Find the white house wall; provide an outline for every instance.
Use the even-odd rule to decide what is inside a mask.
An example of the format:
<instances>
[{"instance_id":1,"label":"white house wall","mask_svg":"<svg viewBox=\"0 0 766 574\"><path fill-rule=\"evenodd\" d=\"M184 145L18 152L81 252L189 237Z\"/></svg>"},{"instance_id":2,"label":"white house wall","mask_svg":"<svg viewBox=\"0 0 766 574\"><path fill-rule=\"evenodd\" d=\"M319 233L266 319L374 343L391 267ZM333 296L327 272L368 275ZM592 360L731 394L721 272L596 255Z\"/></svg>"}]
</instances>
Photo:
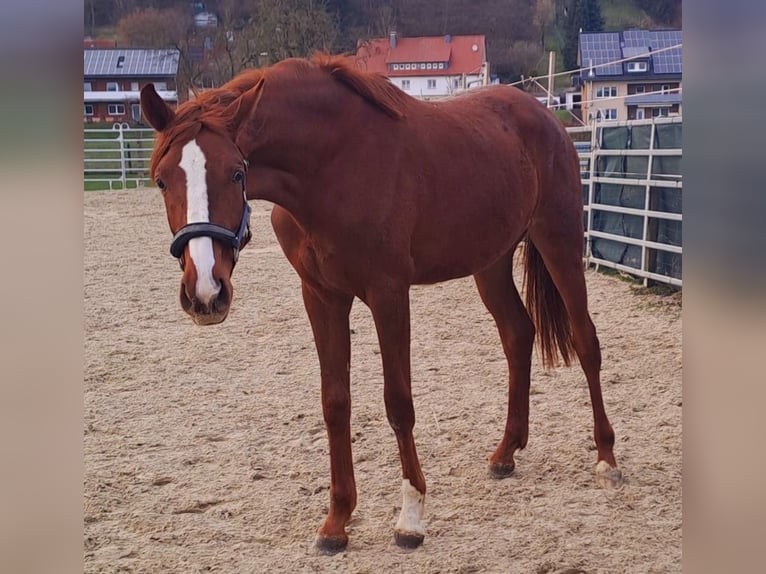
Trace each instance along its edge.
<instances>
[{"instance_id":1,"label":"white house wall","mask_svg":"<svg viewBox=\"0 0 766 574\"><path fill-rule=\"evenodd\" d=\"M456 75L454 76L422 76L392 77L389 78L392 83L410 95L417 98L424 99L443 97L462 91L466 89L464 85L456 89L454 87L455 80L462 84L463 75ZM478 87L482 82L482 77L479 75L466 75L465 86ZM429 80L435 80L435 88L429 88L428 86ZM409 81L409 88L404 88L405 81Z\"/></svg>"}]
</instances>

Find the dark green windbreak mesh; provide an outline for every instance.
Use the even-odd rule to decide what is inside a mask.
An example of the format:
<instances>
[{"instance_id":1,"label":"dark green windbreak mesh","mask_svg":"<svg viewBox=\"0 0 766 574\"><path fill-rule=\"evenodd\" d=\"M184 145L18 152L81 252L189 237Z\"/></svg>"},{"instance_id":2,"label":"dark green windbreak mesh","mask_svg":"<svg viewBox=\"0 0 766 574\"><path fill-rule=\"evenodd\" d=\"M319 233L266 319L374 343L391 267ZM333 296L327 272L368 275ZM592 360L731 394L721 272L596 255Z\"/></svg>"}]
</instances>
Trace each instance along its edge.
<instances>
[{"instance_id":1,"label":"dark green windbreak mesh","mask_svg":"<svg viewBox=\"0 0 766 574\"><path fill-rule=\"evenodd\" d=\"M641 239L676 246L682 246L682 222L656 217L648 217L645 222L642 216L603 211L592 205L591 230L630 238ZM652 125L632 126L598 127L597 139L601 149L650 149ZM642 186L624 185L609 183L594 183L594 204L611 205L643 210L647 205L646 188ZM599 156L595 165L596 175L617 178L647 179L649 163L648 157L628 156ZM591 253L595 257L639 269L641 265L641 247L603 238L591 238ZM648 208L653 211L682 214L682 189L656 186L649 189ZM681 255L652 249L646 249L647 260L645 270L677 278L681 278ZM682 124L654 125L654 149L680 149L682 145ZM681 157L653 157L651 177L657 180L680 181ZM583 190L583 202L587 205L588 190L586 185Z\"/></svg>"}]
</instances>

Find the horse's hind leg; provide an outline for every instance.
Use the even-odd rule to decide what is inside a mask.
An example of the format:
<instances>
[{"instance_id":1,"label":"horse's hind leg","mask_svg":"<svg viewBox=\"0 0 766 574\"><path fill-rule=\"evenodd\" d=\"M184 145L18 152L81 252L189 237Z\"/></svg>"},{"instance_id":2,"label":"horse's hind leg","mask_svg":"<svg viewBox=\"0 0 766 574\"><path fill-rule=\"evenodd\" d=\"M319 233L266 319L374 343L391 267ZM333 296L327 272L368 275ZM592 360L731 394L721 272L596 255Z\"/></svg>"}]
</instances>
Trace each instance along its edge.
<instances>
[{"instance_id":1,"label":"horse's hind leg","mask_svg":"<svg viewBox=\"0 0 766 574\"><path fill-rule=\"evenodd\" d=\"M503 438L490 459L490 471L495 478L502 478L511 474L515 465L513 456L515 451L526 447L528 435L529 399L531 357L535 335L535 328L522 302L512 276L514 246L512 250L489 268L474 276L482 300L495 320L509 367L509 395L507 417Z\"/></svg>"},{"instance_id":2,"label":"horse's hind leg","mask_svg":"<svg viewBox=\"0 0 766 574\"><path fill-rule=\"evenodd\" d=\"M581 214L569 219L558 216L538 220L538 224L529 230L529 239L532 243L531 249L538 252L566 308L572 332L572 343L588 383L594 418L594 438L598 452L596 470L597 480L602 487L619 487L622 483L622 474L617 468L613 450L615 435L605 412L600 381L601 357L599 341L587 307L587 293L582 260L583 233L580 226ZM554 221L556 225L544 225L541 221Z\"/></svg>"}]
</instances>

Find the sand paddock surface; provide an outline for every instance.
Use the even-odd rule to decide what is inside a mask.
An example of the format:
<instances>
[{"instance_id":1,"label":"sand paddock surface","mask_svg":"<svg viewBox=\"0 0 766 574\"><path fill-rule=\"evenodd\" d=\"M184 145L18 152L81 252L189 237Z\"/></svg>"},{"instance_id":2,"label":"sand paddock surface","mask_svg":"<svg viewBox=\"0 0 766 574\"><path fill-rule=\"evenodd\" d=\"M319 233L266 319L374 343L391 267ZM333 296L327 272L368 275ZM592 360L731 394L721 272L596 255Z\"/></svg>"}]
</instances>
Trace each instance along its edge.
<instances>
[{"instance_id":1,"label":"sand paddock surface","mask_svg":"<svg viewBox=\"0 0 766 574\"><path fill-rule=\"evenodd\" d=\"M380 355L369 310L357 300L352 311L352 435L358 495L347 551L331 557L319 555L312 545L328 506L329 460L319 397L319 369L296 275L280 251L269 222L270 204L252 202L253 242L243 251L234 276L234 302L228 320L215 327L198 327L181 311L177 295L180 271L168 252L170 237L160 193L151 189L122 192L92 192L85 194L85 527L84 572L166 573L363 572L663 573L681 571L681 325L679 297L649 294L616 277L587 271L591 311L602 343L604 402L617 435L615 454L627 481L620 491L606 491L596 487L592 416L586 382L579 366L542 371L537 356L533 362L529 445L516 456L516 474L500 482L489 477L486 461L501 437L506 411L507 367L493 322L481 302L471 278L412 289L412 377L417 422L415 436L428 487L426 502L427 537L422 547L411 552L394 546L393 529L401 504L399 459L395 439L384 412Z\"/></svg>"}]
</instances>

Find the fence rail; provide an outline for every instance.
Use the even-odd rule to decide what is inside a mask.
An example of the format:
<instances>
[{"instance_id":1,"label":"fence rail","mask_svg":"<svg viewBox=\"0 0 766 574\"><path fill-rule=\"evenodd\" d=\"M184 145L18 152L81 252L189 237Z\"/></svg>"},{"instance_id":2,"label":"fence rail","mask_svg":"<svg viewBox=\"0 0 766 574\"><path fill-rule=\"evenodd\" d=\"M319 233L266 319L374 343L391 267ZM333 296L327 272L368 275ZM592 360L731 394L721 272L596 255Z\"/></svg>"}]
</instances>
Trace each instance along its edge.
<instances>
[{"instance_id":1,"label":"fence rail","mask_svg":"<svg viewBox=\"0 0 766 574\"><path fill-rule=\"evenodd\" d=\"M584 259L586 263L613 268L641 278L646 285L651 280L682 287L681 269L682 179L680 167L682 152L681 138L682 124L680 117L600 123L568 129L579 155L584 207ZM115 124L104 128L85 127L84 189L121 189L149 185L149 163L155 137L151 129L132 128L125 124Z\"/></svg>"}]
</instances>

